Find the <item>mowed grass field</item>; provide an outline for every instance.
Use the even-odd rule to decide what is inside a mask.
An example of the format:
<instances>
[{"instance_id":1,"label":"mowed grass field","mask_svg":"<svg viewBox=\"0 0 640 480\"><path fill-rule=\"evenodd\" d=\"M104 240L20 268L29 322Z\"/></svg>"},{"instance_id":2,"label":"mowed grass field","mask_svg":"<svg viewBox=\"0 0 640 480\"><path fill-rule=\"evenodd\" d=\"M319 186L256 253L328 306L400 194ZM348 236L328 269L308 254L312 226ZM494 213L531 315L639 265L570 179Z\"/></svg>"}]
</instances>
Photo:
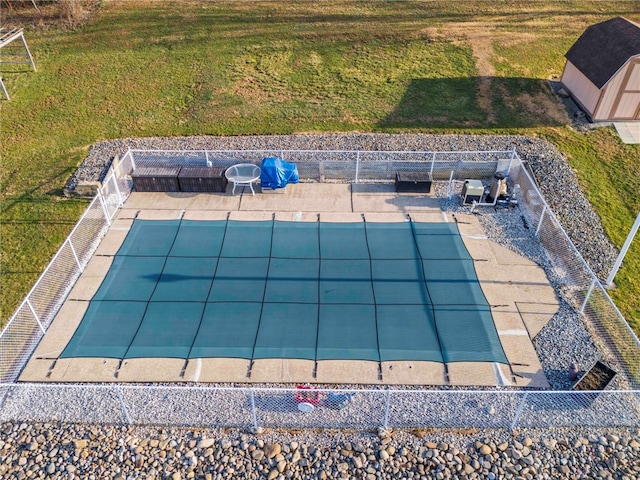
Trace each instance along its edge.
<instances>
[{"instance_id":1,"label":"mowed grass field","mask_svg":"<svg viewBox=\"0 0 640 480\"><path fill-rule=\"evenodd\" d=\"M640 23L640 7L637 2L547 1L528 2L498 1L359 2L349 1L162 2L149 1L105 1L85 22L71 29L52 26L27 28L26 37L39 70L35 73L24 67L3 67L3 78L12 99L0 102L2 170L1 193L1 323L5 323L52 257L86 207L86 201L65 198L61 192L65 182L86 155L91 144L104 139L147 136L283 134L305 132L345 132L520 133L545 137L567 155L612 240L620 247L639 209L640 146L624 146L610 127L580 134L571 129L565 112L550 92L548 80L561 76L566 51L588 25L621 15ZM611 294L636 331L640 331L640 238L632 248L616 280L619 288Z\"/></svg>"}]
</instances>

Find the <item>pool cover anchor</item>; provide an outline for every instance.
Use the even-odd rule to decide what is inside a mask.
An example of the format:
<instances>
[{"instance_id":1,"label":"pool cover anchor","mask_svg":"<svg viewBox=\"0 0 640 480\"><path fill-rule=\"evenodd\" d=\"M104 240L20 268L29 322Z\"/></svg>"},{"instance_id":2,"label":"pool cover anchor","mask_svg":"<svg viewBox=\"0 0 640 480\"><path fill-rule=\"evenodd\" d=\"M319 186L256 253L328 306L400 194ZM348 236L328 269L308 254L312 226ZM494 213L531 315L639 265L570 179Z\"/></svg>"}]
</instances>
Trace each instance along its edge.
<instances>
[{"instance_id":1,"label":"pool cover anchor","mask_svg":"<svg viewBox=\"0 0 640 480\"><path fill-rule=\"evenodd\" d=\"M443 363L444 371L444 375L446 383L449 384L451 383L449 374L447 364L446 362Z\"/></svg>"},{"instance_id":2,"label":"pool cover anchor","mask_svg":"<svg viewBox=\"0 0 640 480\"><path fill-rule=\"evenodd\" d=\"M183 366L179 375L182 378L184 378L189 362L189 359L185 359Z\"/></svg>"},{"instance_id":3,"label":"pool cover anchor","mask_svg":"<svg viewBox=\"0 0 640 480\"><path fill-rule=\"evenodd\" d=\"M119 372L123 364L123 359L119 359L117 368L116 369L114 373L114 377L117 378L118 378Z\"/></svg>"},{"instance_id":4,"label":"pool cover anchor","mask_svg":"<svg viewBox=\"0 0 640 480\"><path fill-rule=\"evenodd\" d=\"M46 374L46 378L50 378L55 367L57 363L58 358L55 358L49 368Z\"/></svg>"}]
</instances>

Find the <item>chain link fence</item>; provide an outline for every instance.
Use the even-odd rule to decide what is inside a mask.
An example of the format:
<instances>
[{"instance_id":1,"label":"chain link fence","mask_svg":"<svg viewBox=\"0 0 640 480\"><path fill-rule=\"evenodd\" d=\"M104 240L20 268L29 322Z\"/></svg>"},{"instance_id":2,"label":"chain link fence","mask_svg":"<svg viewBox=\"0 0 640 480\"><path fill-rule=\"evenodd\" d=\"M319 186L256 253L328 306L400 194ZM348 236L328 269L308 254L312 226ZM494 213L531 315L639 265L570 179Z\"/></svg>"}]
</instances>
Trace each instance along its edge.
<instances>
[{"instance_id":1,"label":"chain link fence","mask_svg":"<svg viewBox=\"0 0 640 480\"><path fill-rule=\"evenodd\" d=\"M46 331L70 291L87 264L101 239L106 232L110 223L105 214L100 197L96 196L33 287L10 319L0 335L0 378L4 381L12 381L16 379L35 347Z\"/></svg>"},{"instance_id":2,"label":"chain link fence","mask_svg":"<svg viewBox=\"0 0 640 480\"><path fill-rule=\"evenodd\" d=\"M313 399L300 400L297 389L190 386L33 384L14 383L0 385L0 421L14 420L147 425L226 427L247 428L322 428L372 430L380 426L392 428L445 428L449 429L488 428L548 428L566 426L637 426L640 422L640 391L567 392L539 391L439 390L340 390L328 389L306 390L308 398L313 393Z\"/></svg>"},{"instance_id":3,"label":"chain link fence","mask_svg":"<svg viewBox=\"0 0 640 480\"><path fill-rule=\"evenodd\" d=\"M640 344L637 337L613 302L597 277L576 249L525 168L519 165L513 165L509 172L509 177L521 186L521 208L545 250L552 266L556 282L560 285L560 295L576 310L583 314L592 336L607 352L608 356L633 389L640 389Z\"/></svg>"},{"instance_id":4,"label":"chain link fence","mask_svg":"<svg viewBox=\"0 0 640 480\"><path fill-rule=\"evenodd\" d=\"M267 157L277 157L297 165L300 181L316 182L370 183L394 181L396 173L414 173L431 174L434 180L444 180L449 178L452 171L457 178L490 178L498 168L504 169L517 159L516 151L457 151L453 152L411 151L344 151L322 150L232 150L216 151L212 150L192 151L130 150L125 156L133 159L135 168L152 167L208 166L226 168L239 163L250 163L260 166L263 159Z\"/></svg>"},{"instance_id":5,"label":"chain link fence","mask_svg":"<svg viewBox=\"0 0 640 480\"><path fill-rule=\"evenodd\" d=\"M595 275L573 245L514 151L482 152L413 152L252 150L248 151L129 151L114 162L101 188L72 232L0 334L0 385L0 420L28 420L150 425L317 428L374 429L379 426L398 428L502 428L576 426L634 426L640 424L640 348L638 340ZM526 219L545 249L562 296L575 309L583 314L593 338L598 340L631 390L583 392L568 391L434 390L317 390L316 402L299 402L295 389L105 384L29 384L15 381L132 189L131 173L138 167L212 166L227 167L236 163L260 164L261 158L275 156L297 164L301 179L320 182L392 182L397 173L428 173L436 180L452 182L478 178L488 183L496 171L507 171L511 182L520 186L519 204Z\"/></svg>"}]
</instances>

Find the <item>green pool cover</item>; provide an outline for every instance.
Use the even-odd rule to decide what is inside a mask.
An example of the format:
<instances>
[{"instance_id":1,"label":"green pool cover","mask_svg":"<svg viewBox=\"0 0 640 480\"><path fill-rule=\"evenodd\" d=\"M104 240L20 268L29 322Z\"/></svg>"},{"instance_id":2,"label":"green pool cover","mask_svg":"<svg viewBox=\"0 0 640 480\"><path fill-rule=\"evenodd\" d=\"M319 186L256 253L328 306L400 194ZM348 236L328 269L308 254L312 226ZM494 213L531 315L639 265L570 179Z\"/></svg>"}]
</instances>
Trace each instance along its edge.
<instances>
[{"instance_id":1,"label":"green pool cover","mask_svg":"<svg viewBox=\"0 0 640 480\"><path fill-rule=\"evenodd\" d=\"M133 358L152 357L191 358L224 357L251 359L277 358L388 361L410 360L443 362L480 361L507 363L488 305L475 274L473 262L454 223L329 223L325 222L136 220L73 336L60 357L90 357Z\"/></svg>"}]
</instances>

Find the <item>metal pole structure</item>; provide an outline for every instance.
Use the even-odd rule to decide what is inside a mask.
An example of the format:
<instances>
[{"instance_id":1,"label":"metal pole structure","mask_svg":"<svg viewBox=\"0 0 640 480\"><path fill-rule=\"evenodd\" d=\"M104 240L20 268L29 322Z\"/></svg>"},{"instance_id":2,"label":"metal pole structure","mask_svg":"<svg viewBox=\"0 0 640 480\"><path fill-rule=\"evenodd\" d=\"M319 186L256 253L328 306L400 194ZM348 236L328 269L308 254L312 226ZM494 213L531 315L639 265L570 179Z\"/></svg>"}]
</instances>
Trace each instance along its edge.
<instances>
[{"instance_id":1,"label":"metal pole structure","mask_svg":"<svg viewBox=\"0 0 640 480\"><path fill-rule=\"evenodd\" d=\"M383 425L384 428L388 428L389 417L390 409L390 397L391 393L389 389L388 391L387 389L386 394L385 409Z\"/></svg>"},{"instance_id":2,"label":"metal pole structure","mask_svg":"<svg viewBox=\"0 0 640 480\"><path fill-rule=\"evenodd\" d=\"M98 188L97 191L97 195L99 199L99 203L100 203L108 226L111 226L111 220L110 216L103 193L102 192L102 188Z\"/></svg>"},{"instance_id":3,"label":"metal pole structure","mask_svg":"<svg viewBox=\"0 0 640 480\"><path fill-rule=\"evenodd\" d=\"M535 232L536 236L538 236L540 231L546 210L547 209L546 204L543 206L543 210L540 216L540 218Z\"/></svg>"},{"instance_id":4,"label":"metal pole structure","mask_svg":"<svg viewBox=\"0 0 640 480\"><path fill-rule=\"evenodd\" d=\"M250 396L252 413L252 417L254 429L258 429L257 415L255 402L254 391L252 388L250 391Z\"/></svg>"},{"instance_id":5,"label":"metal pole structure","mask_svg":"<svg viewBox=\"0 0 640 480\"><path fill-rule=\"evenodd\" d=\"M640 213L639 213L631 229L623 246L606 281L606 286L608 287L612 286L615 277L630 246L640 226Z\"/></svg>"},{"instance_id":6,"label":"metal pole structure","mask_svg":"<svg viewBox=\"0 0 640 480\"><path fill-rule=\"evenodd\" d=\"M11 100L10 99L9 95L3 82L1 76L0 79L0 91L1 89L7 101Z\"/></svg>"},{"instance_id":7,"label":"metal pole structure","mask_svg":"<svg viewBox=\"0 0 640 480\"><path fill-rule=\"evenodd\" d=\"M27 44L23 33L21 33L20 36L21 39L24 47L27 53L28 58L31 65L34 71L37 71L36 68L34 61Z\"/></svg>"},{"instance_id":8,"label":"metal pole structure","mask_svg":"<svg viewBox=\"0 0 640 480\"><path fill-rule=\"evenodd\" d=\"M84 269L77 255L72 243L70 239L70 237L68 237L67 241L77 265L81 273L85 270Z\"/></svg>"},{"instance_id":9,"label":"metal pole structure","mask_svg":"<svg viewBox=\"0 0 640 480\"><path fill-rule=\"evenodd\" d=\"M585 309L587 305L592 292L595 287L597 283L597 279L594 278L591 283L581 307L580 312L580 313L584 313Z\"/></svg>"},{"instance_id":10,"label":"metal pole structure","mask_svg":"<svg viewBox=\"0 0 640 480\"><path fill-rule=\"evenodd\" d=\"M118 200L118 208L122 207L124 203L124 200L119 187L118 185L117 178L115 174L115 169L114 171L114 175L112 176L114 185L114 189L116 192Z\"/></svg>"},{"instance_id":11,"label":"metal pole structure","mask_svg":"<svg viewBox=\"0 0 640 480\"><path fill-rule=\"evenodd\" d=\"M46 330L43 326L39 318L37 313L31 303L28 297L25 300L25 302L35 319L43 334L43 335L46 334Z\"/></svg>"},{"instance_id":12,"label":"metal pole structure","mask_svg":"<svg viewBox=\"0 0 640 480\"><path fill-rule=\"evenodd\" d=\"M510 174L512 165L514 160L517 156L516 147L514 146L513 150L509 159L509 163L507 172L508 176Z\"/></svg>"},{"instance_id":13,"label":"metal pole structure","mask_svg":"<svg viewBox=\"0 0 640 480\"><path fill-rule=\"evenodd\" d=\"M127 151L128 152L124 155L126 156L129 155L131 163L132 170L134 170L136 169L136 165L132 150L129 147ZM120 163L122 163L121 161Z\"/></svg>"},{"instance_id":14,"label":"metal pole structure","mask_svg":"<svg viewBox=\"0 0 640 480\"><path fill-rule=\"evenodd\" d=\"M126 421L128 425L132 425L132 421L129 413L121 393L120 389L117 385L115 388L117 396L118 399L124 415Z\"/></svg>"},{"instance_id":15,"label":"metal pole structure","mask_svg":"<svg viewBox=\"0 0 640 480\"><path fill-rule=\"evenodd\" d=\"M518 423L517 423L526 403L527 397L529 392L525 392L518 408L511 423L511 430L515 429Z\"/></svg>"}]
</instances>

